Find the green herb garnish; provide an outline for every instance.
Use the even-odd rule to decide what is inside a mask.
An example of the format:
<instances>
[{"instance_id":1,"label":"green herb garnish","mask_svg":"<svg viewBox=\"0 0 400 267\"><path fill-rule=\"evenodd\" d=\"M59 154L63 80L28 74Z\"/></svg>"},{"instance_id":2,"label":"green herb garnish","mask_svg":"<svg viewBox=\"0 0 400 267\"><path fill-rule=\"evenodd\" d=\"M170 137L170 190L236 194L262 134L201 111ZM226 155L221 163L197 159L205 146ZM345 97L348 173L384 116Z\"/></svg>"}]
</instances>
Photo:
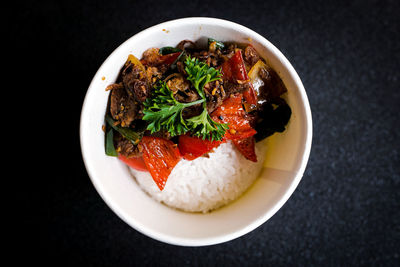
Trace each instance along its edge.
<instances>
[{"instance_id":1,"label":"green herb garnish","mask_svg":"<svg viewBox=\"0 0 400 267\"><path fill-rule=\"evenodd\" d=\"M200 96L204 99L206 99L204 91L204 87L207 83L221 79L221 72L212 67L211 67L195 58L187 57L185 63L186 67L184 68L188 75L187 79L191 82L197 91ZM220 140L224 137L225 132L228 128L227 124L222 124L214 121L209 115L206 108L206 101L203 104L203 112L199 115L195 117L188 119L188 124L192 129L192 134L199 137L202 137L202 139Z\"/></svg>"},{"instance_id":2,"label":"green herb garnish","mask_svg":"<svg viewBox=\"0 0 400 267\"><path fill-rule=\"evenodd\" d=\"M147 98L145 102L143 103L145 107L143 111L144 115L142 119L150 122L147 128L152 133L163 130L169 132L171 136L178 136L190 132L195 136L201 137L202 139L217 140L221 140L229 126L225 124L221 124L212 120L207 111L206 106L206 98L203 87L208 83L220 79L222 75L219 71L211 67L195 58L188 56L185 61L185 69L188 75L187 79L193 84L201 99L190 103L181 103L175 99L172 91L170 90L165 82L161 82L155 87L151 98ZM182 113L185 108L195 105L203 102L203 112L199 115L188 119L184 119Z\"/></svg>"},{"instance_id":3,"label":"green herb garnish","mask_svg":"<svg viewBox=\"0 0 400 267\"><path fill-rule=\"evenodd\" d=\"M184 134L190 130L187 124L183 118L182 113L183 109L200 103L205 102L205 99L200 99L200 100L188 103L183 103L179 102L174 98L173 93L168 87L165 82L160 82L160 84L156 86L151 98L147 98L145 102L143 103L145 107L143 111L144 115L142 119L150 122L146 129L149 130L153 133L158 131L165 130L169 132L171 136L176 136Z\"/></svg>"},{"instance_id":4,"label":"green herb garnish","mask_svg":"<svg viewBox=\"0 0 400 267\"><path fill-rule=\"evenodd\" d=\"M205 63L200 61L196 58L192 58L188 56L185 61L185 66L186 64L185 70L188 75L187 80L191 81L191 82L197 91L199 95L203 98L205 98L204 90L203 87L208 83L213 81L220 80L222 76L221 72L212 67L210 67Z\"/></svg>"},{"instance_id":5,"label":"green herb garnish","mask_svg":"<svg viewBox=\"0 0 400 267\"><path fill-rule=\"evenodd\" d=\"M225 132L228 128L228 124L222 124L214 121L210 116L205 108L204 108L202 113L199 115L191 118L187 120L188 124L191 128L192 135L200 137L203 139L208 139L213 141L216 140L220 140L224 137Z\"/></svg>"}]
</instances>

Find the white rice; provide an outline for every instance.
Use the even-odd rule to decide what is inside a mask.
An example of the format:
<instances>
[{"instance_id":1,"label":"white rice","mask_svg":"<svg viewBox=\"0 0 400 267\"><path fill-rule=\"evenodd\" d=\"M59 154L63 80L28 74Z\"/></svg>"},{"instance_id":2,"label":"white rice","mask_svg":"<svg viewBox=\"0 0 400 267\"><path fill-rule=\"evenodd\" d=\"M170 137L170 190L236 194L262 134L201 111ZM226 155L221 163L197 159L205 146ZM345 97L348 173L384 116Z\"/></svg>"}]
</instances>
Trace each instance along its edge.
<instances>
[{"instance_id":1,"label":"white rice","mask_svg":"<svg viewBox=\"0 0 400 267\"><path fill-rule=\"evenodd\" d=\"M241 154L230 142L222 144L206 157L200 157L192 161L182 160L175 166L168 179L165 187L161 192L149 173L130 169L141 188L156 200L176 209L192 212L207 212L225 205L237 198L252 185L260 173L265 158L266 150L265 140L256 144L257 163L252 162L244 158Z\"/></svg>"}]
</instances>

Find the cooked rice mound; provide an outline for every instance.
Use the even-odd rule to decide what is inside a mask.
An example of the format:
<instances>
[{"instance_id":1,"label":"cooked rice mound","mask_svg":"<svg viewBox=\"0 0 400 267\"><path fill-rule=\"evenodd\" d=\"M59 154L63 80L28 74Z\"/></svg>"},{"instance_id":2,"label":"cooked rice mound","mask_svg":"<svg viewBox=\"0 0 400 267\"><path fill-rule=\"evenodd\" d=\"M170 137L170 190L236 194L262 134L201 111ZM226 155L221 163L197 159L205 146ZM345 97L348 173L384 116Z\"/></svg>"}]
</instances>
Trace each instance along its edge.
<instances>
[{"instance_id":1,"label":"cooked rice mound","mask_svg":"<svg viewBox=\"0 0 400 267\"><path fill-rule=\"evenodd\" d=\"M175 166L168 179L165 188L161 192L149 173L130 169L141 188L156 200L176 209L192 212L207 212L218 208L236 199L251 186L261 172L266 152L265 140L256 144L257 163L252 162L244 158L241 154L230 142L222 144L206 157L200 157L192 161L182 160Z\"/></svg>"}]
</instances>

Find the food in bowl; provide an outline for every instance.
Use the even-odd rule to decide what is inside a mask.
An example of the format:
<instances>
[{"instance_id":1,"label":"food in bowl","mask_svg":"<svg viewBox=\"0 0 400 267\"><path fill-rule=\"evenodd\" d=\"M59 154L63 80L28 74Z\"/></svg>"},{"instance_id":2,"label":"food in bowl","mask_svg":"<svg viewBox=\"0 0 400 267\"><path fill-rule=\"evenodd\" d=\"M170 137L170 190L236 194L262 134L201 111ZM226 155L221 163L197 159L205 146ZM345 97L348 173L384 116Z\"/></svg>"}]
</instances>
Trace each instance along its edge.
<instances>
[{"instance_id":1,"label":"food in bowl","mask_svg":"<svg viewBox=\"0 0 400 267\"><path fill-rule=\"evenodd\" d=\"M110 91L109 102L105 116L105 150L107 155L117 157L129 166L132 173L141 187L155 199L177 209L193 212L207 212L225 205L238 197L254 182L261 170L266 152L265 138L276 132L283 132L291 116L291 110L283 96L287 91L284 84L278 75L257 52L251 44L225 43L209 38L207 47L202 47L189 40L183 40L175 47L150 48L144 52L140 60L130 54L115 83L110 85L105 89Z\"/></svg>"}]
</instances>

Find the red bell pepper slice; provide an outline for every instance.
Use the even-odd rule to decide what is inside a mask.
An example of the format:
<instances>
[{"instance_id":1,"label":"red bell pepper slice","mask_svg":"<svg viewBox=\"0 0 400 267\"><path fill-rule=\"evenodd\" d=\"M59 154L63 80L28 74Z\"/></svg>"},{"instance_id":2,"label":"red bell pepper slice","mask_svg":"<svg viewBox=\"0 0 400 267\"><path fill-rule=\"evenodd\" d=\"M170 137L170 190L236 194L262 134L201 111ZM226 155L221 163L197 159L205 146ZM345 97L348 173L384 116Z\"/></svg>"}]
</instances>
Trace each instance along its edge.
<instances>
[{"instance_id":1,"label":"red bell pepper slice","mask_svg":"<svg viewBox=\"0 0 400 267\"><path fill-rule=\"evenodd\" d=\"M246 159L251 160L249 161L257 162L257 156L255 152L255 141L253 136L247 138L236 140L232 140L233 143L236 147Z\"/></svg>"},{"instance_id":2,"label":"red bell pepper slice","mask_svg":"<svg viewBox=\"0 0 400 267\"><path fill-rule=\"evenodd\" d=\"M185 134L187 135L183 135L179 136L179 148L180 152L184 159L189 160L193 160L212 150L214 148L218 147L221 143L225 142L225 140L221 141L211 141L206 139L204 140L198 137L192 136Z\"/></svg>"},{"instance_id":3,"label":"red bell pepper slice","mask_svg":"<svg viewBox=\"0 0 400 267\"><path fill-rule=\"evenodd\" d=\"M228 123L229 128L224 135L227 140L235 140L250 137L256 134L256 131L251 127L250 122L246 119L242 104L242 94L235 94L237 95L232 95L224 101L222 105L217 108L211 115L212 119L218 122L223 123Z\"/></svg>"},{"instance_id":4,"label":"red bell pepper slice","mask_svg":"<svg viewBox=\"0 0 400 267\"><path fill-rule=\"evenodd\" d=\"M221 69L223 75L223 79L227 80L231 82L244 81L249 83L249 89L243 92L243 96L245 101L248 105L257 105L257 95L255 91L253 86L249 80L242 54L241 50L237 50L233 56L227 61L222 64Z\"/></svg>"},{"instance_id":5,"label":"red bell pepper slice","mask_svg":"<svg viewBox=\"0 0 400 267\"><path fill-rule=\"evenodd\" d=\"M243 96L245 100L245 102L251 107L245 109L248 111L250 111L255 109L257 104L257 95L255 90L251 82L249 82L250 87L249 88L249 89L243 92Z\"/></svg>"},{"instance_id":6,"label":"red bell pepper slice","mask_svg":"<svg viewBox=\"0 0 400 267\"><path fill-rule=\"evenodd\" d=\"M169 65L173 63L174 63L175 60L179 57L182 52L178 52L169 54L166 55L162 55L160 58L160 66L161 64L165 64Z\"/></svg>"},{"instance_id":7,"label":"red bell pepper slice","mask_svg":"<svg viewBox=\"0 0 400 267\"><path fill-rule=\"evenodd\" d=\"M223 74L223 78L228 80L232 82L236 82L238 80L243 81L248 80L248 76L246 70L242 55L241 50L237 50L233 56L222 64L222 68L221 70Z\"/></svg>"},{"instance_id":8,"label":"red bell pepper slice","mask_svg":"<svg viewBox=\"0 0 400 267\"><path fill-rule=\"evenodd\" d=\"M144 136L140 143L142 149L144 162L151 175L153 179L161 191L164 188L167 180L172 170L180 160L180 155L179 150L176 144L169 140L162 138L156 137Z\"/></svg>"},{"instance_id":9,"label":"red bell pepper slice","mask_svg":"<svg viewBox=\"0 0 400 267\"><path fill-rule=\"evenodd\" d=\"M148 171L144 161L142 157L136 157L128 158L120 154L119 154L118 158L126 164L132 168L141 171Z\"/></svg>"}]
</instances>

